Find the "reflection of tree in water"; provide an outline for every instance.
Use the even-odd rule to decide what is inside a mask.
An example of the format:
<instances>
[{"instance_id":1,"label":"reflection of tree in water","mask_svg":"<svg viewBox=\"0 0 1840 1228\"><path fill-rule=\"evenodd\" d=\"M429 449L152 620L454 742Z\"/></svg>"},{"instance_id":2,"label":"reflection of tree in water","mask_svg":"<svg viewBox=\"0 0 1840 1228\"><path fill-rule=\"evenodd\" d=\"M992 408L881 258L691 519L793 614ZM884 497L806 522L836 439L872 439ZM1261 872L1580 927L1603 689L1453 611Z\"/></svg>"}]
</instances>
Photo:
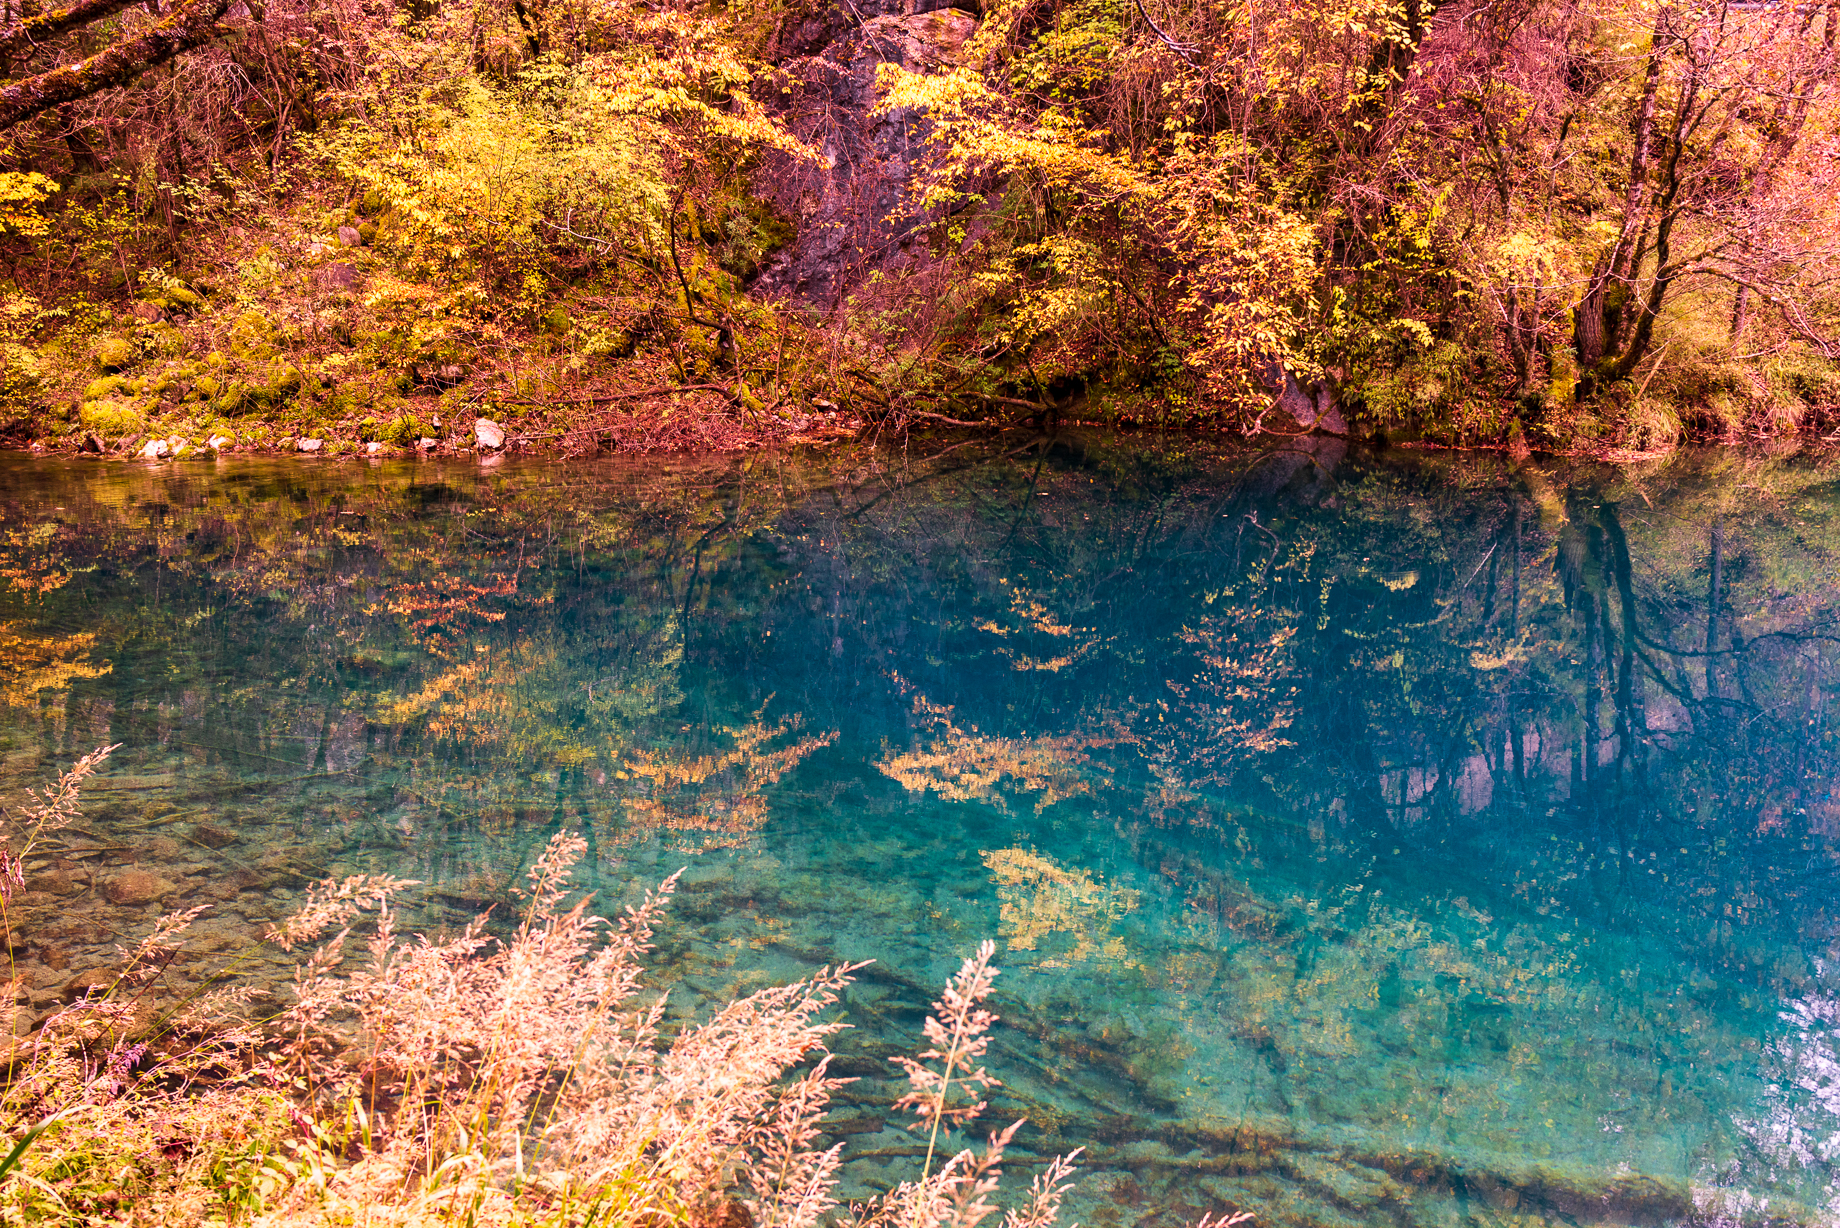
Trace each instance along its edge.
<instances>
[{"instance_id":1,"label":"reflection of tree in water","mask_svg":"<svg viewBox=\"0 0 1840 1228\"><path fill-rule=\"evenodd\" d=\"M796 715L770 723L764 719L764 708L745 724L716 731L731 745L715 753L695 754L657 748L633 748L619 777L630 775L643 783L643 792L625 797L624 808L632 829L625 838L645 833L667 831L696 834L687 847L707 848L744 845L764 824L769 806L763 792L814 752L837 741L838 731L795 737L790 743L770 748L769 744L797 734L804 721Z\"/></svg>"},{"instance_id":2,"label":"reflection of tree in water","mask_svg":"<svg viewBox=\"0 0 1840 1228\"><path fill-rule=\"evenodd\" d=\"M928 731L924 745L904 751L887 750L876 762L877 769L912 793L932 792L945 801L980 801L1007 810L1006 795L1012 791L1035 794L1036 814L1059 802L1093 792L1095 778L1105 778L1107 766L1093 760L1090 751L1132 743L1137 739L1117 720L1104 722L1094 731L1020 738L981 733L976 727L962 728L951 719L952 708L931 703L923 696L914 696L914 713Z\"/></svg>"}]
</instances>

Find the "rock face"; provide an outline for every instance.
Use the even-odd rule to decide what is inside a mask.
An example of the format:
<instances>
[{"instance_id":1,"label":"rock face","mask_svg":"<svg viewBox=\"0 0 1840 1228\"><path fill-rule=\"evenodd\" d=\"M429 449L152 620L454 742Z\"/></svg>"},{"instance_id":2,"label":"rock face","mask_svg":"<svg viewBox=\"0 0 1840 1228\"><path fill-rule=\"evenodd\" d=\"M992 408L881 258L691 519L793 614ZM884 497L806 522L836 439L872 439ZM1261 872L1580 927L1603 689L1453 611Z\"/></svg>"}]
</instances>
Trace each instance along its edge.
<instances>
[{"instance_id":1,"label":"rock face","mask_svg":"<svg viewBox=\"0 0 1840 1228\"><path fill-rule=\"evenodd\" d=\"M765 292L787 293L828 305L873 269L898 270L925 258L921 246L900 239L889 217L900 203L928 131L924 118L905 109L874 117L876 69L889 62L918 74L952 69L980 22L975 14L931 0L867 0L863 4L836 5L776 35L768 53L783 69L781 101L793 130L820 147L821 166L777 164L758 186L798 227L798 240L767 263L756 283Z\"/></svg>"},{"instance_id":2,"label":"rock face","mask_svg":"<svg viewBox=\"0 0 1840 1228\"><path fill-rule=\"evenodd\" d=\"M103 895L112 903L119 905L137 905L159 900L174 889L173 884L148 871L129 869L108 880L102 887Z\"/></svg>"},{"instance_id":3,"label":"rock face","mask_svg":"<svg viewBox=\"0 0 1840 1228\"><path fill-rule=\"evenodd\" d=\"M501 426L489 418L480 417L475 421L475 435L480 448L496 450L503 447L506 438Z\"/></svg>"}]
</instances>

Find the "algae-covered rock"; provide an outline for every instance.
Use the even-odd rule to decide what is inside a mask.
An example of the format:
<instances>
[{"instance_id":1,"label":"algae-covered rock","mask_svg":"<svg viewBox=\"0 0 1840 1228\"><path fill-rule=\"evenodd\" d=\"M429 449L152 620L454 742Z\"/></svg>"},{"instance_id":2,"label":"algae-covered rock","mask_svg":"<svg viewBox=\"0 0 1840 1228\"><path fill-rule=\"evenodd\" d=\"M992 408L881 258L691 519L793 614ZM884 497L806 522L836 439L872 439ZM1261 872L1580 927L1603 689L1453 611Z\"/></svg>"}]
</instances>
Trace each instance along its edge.
<instances>
[{"instance_id":1,"label":"algae-covered rock","mask_svg":"<svg viewBox=\"0 0 1840 1228\"><path fill-rule=\"evenodd\" d=\"M211 399L217 396L222 386L221 382L216 376L204 375L195 379L193 387L195 392L203 399Z\"/></svg>"},{"instance_id":2,"label":"algae-covered rock","mask_svg":"<svg viewBox=\"0 0 1840 1228\"><path fill-rule=\"evenodd\" d=\"M83 394L83 401L100 401L110 398L115 394L128 388L128 382L119 375L110 375L99 378L87 385Z\"/></svg>"},{"instance_id":3,"label":"algae-covered rock","mask_svg":"<svg viewBox=\"0 0 1840 1228\"><path fill-rule=\"evenodd\" d=\"M105 338L97 344L94 354L97 363L104 371L118 371L135 363L140 357L139 348L126 338L117 336Z\"/></svg>"},{"instance_id":4,"label":"algae-covered rock","mask_svg":"<svg viewBox=\"0 0 1840 1228\"><path fill-rule=\"evenodd\" d=\"M426 426L412 415L402 415L387 422L378 437L392 446L403 447L411 446L426 433Z\"/></svg>"}]
</instances>

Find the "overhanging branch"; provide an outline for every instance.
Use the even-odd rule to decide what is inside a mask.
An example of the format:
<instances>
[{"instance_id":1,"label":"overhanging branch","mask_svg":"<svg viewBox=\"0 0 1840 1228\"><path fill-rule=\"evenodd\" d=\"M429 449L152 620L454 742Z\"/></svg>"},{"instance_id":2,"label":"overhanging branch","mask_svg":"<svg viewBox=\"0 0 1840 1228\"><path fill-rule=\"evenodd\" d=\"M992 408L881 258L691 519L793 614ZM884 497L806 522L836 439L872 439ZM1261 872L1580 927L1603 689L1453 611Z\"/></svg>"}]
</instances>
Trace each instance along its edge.
<instances>
[{"instance_id":1,"label":"overhanging branch","mask_svg":"<svg viewBox=\"0 0 1840 1228\"><path fill-rule=\"evenodd\" d=\"M45 111L125 83L144 72L212 39L218 32L216 24L230 6L230 0L187 0L173 6L163 20L136 36L114 44L83 61L61 67L0 87L0 131Z\"/></svg>"}]
</instances>

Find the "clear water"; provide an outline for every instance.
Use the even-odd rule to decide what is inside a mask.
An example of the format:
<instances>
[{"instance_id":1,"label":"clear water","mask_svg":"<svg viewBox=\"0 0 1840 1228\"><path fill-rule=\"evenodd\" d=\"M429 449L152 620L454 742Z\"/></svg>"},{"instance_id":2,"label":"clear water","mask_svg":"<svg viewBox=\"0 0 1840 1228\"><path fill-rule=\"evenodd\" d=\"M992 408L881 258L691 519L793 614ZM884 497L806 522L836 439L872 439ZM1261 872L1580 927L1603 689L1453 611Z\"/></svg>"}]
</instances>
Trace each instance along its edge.
<instances>
[{"instance_id":1,"label":"clear water","mask_svg":"<svg viewBox=\"0 0 1840 1228\"><path fill-rule=\"evenodd\" d=\"M210 902L194 961L173 967L165 988L181 994L225 960L258 983L287 967L253 937L319 875L383 869L424 880L416 920L434 928L497 902L551 831L578 827L593 844L581 877L610 905L689 867L656 967L681 1013L840 958L878 960L844 1005L846 1192L865 1194L910 1174L916 1144L885 1107L899 1091L884 1058L911 1048L936 985L983 936L1000 944L997 1120L1027 1113L1030 1152L1089 1149L1075 1216L1101 1228L1245 1207L1263 1224L1826 1223L1840 1210L1835 734L1827 715L1840 632L1840 465L1821 458L1688 455L1632 471L1323 447L1246 450L1066 437L922 458L868 452L601 466L221 462L155 466L0 459L0 788L12 794L101 742L123 743L58 858L39 864L13 941L43 1005L166 907ZM160 899L111 902L130 867L154 875Z\"/></svg>"}]
</instances>

